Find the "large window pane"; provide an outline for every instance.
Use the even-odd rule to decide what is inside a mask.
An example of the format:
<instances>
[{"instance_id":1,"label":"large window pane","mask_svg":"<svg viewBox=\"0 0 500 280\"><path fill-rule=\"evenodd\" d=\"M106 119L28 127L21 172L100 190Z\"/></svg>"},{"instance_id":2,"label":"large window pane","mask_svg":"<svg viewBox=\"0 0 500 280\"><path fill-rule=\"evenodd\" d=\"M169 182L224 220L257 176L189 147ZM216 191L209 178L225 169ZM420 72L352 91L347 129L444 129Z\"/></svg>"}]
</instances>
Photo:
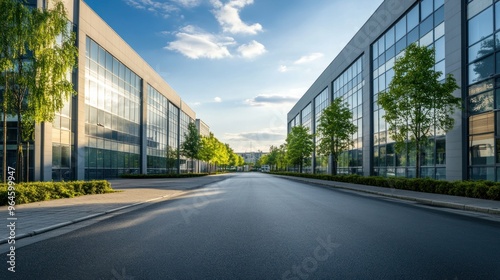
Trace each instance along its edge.
<instances>
[{"instance_id":1,"label":"large window pane","mask_svg":"<svg viewBox=\"0 0 500 280\"><path fill-rule=\"evenodd\" d=\"M398 21L398 22L395 27L396 35L396 41L400 40L404 36L406 35L406 16L402 18Z\"/></svg>"},{"instance_id":2,"label":"large window pane","mask_svg":"<svg viewBox=\"0 0 500 280\"><path fill-rule=\"evenodd\" d=\"M470 45L492 34L493 32L493 7L490 7L473 18L469 21L468 26L468 41L469 45Z\"/></svg>"},{"instance_id":3,"label":"large window pane","mask_svg":"<svg viewBox=\"0 0 500 280\"><path fill-rule=\"evenodd\" d=\"M491 55L481 60L476 62L469 65L469 84L474 83L480 81L489 77L495 73L495 56Z\"/></svg>"},{"instance_id":4,"label":"large window pane","mask_svg":"<svg viewBox=\"0 0 500 280\"><path fill-rule=\"evenodd\" d=\"M471 114L475 114L482 113L488 111L493 110L494 99L493 95L493 91L488 92L470 97L469 104L469 111Z\"/></svg>"},{"instance_id":5,"label":"large window pane","mask_svg":"<svg viewBox=\"0 0 500 280\"><path fill-rule=\"evenodd\" d=\"M480 58L492 53L495 49L495 41L492 35L489 37L477 43L469 48L469 62L473 61Z\"/></svg>"},{"instance_id":6,"label":"large window pane","mask_svg":"<svg viewBox=\"0 0 500 280\"><path fill-rule=\"evenodd\" d=\"M471 144L470 149L470 161L471 165L476 165L495 164L495 156L494 139L493 134L487 134L485 135L470 136L470 141Z\"/></svg>"},{"instance_id":7,"label":"large window pane","mask_svg":"<svg viewBox=\"0 0 500 280\"><path fill-rule=\"evenodd\" d=\"M422 0L421 3L421 18L422 20L426 18L432 13L434 9L433 4L433 0Z\"/></svg>"},{"instance_id":8,"label":"large window pane","mask_svg":"<svg viewBox=\"0 0 500 280\"><path fill-rule=\"evenodd\" d=\"M472 135L479 134L490 133L494 132L494 115L493 111L488 113L481 114L479 115L471 116L469 119L469 134Z\"/></svg>"},{"instance_id":9,"label":"large window pane","mask_svg":"<svg viewBox=\"0 0 500 280\"><path fill-rule=\"evenodd\" d=\"M419 24L419 5L417 4L407 15L407 30L411 30Z\"/></svg>"}]
</instances>

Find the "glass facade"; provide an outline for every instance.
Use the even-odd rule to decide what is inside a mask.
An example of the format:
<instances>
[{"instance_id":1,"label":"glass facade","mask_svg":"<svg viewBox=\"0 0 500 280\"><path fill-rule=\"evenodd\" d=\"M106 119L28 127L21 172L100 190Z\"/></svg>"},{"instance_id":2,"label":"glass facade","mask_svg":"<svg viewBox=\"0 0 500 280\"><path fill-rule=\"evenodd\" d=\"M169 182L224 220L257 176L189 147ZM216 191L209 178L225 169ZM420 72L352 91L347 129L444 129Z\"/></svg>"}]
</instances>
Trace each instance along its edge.
<instances>
[{"instance_id":1,"label":"glass facade","mask_svg":"<svg viewBox=\"0 0 500 280\"><path fill-rule=\"evenodd\" d=\"M181 146L185 139L185 135L188 134L188 127L189 123L194 122L185 112L181 111L180 110L180 115L179 130L180 134L179 143L179 147ZM181 174L182 173L191 172L193 169L192 162L188 159L182 156L179 157L180 165L179 165Z\"/></svg>"},{"instance_id":2,"label":"glass facade","mask_svg":"<svg viewBox=\"0 0 500 280\"><path fill-rule=\"evenodd\" d=\"M149 85L147 88L148 92L148 99L147 104L148 108L147 129L147 170L148 174L163 174L167 173L167 146L168 137L167 139L168 117L168 99L165 97L155 89Z\"/></svg>"},{"instance_id":3,"label":"glass facade","mask_svg":"<svg viewBox=\"0 0 500 280\"><path fill-rule=\"evenodd\" d=\"M169 115L168 124L169 122L168 129L168 140L167 163L167 168L168 172L173 173L179 173L179 150L178 152L179 144L179 108L173 104L169 102Z\"/></svg>"},{"instance_id":4,"label":"glass facade","mask_svg":"<svg viewBox=\"0 0 500 280\"><path fill-rule=\"evenodd\" d=\"M314 119L314 133L316 133L319 123L320 118L323 111L329 104L329 92L327 87L322 92L315 97L314 101L315 111L314 109L315 114ZM327 156L321 156L315 153L315 172L319 174L323 173L327 173L328 169L328 165L329 157ZM321 139L317 134L315 134L315 140L316 146Z\"/></svg>"},{"instance_id":5,"label":"glass facade","mask_svg":"<svg viewBox=\"0 0 500 280\"><path fill-rule=\"evenodd\" d=\"M467 10L467 42L468 82L467 101L468 125L469 178L476 180L480 179L487 180L500 181L500 112L500 80L499 76L500 72L500 2L491 0L487 1L468 1Z\"/></svg>"},{"instance_id":6,"label":"glass facade","mask_svg":"<svg viewBox=\"0 0 500 280\"><path fill-rule=\"evenodd\" d=\"M309 133L311 134L313 133L312 126L312 104L310 103L302 109L301 114L301 120L300 124L308 129ZM312 159L313 155L311 153L311 156L306 159L302 170L305 173L312 173Z\"/></svg>"},{"instance_id":7,"label":"glass facade","mask_svg":"<svg viewBox=\"0 0 500 280\"><path fill-rule=\"evenodd\" d=\"M71 124L71 117L72 113L71 106L71 99L69 99L64 106L61 111L56 113L52 126L52 181L59 181L64 180L66 181L74 179L74 161L72 157L72 152L74 148L73 138L74 140Z\"/></svg>"},{"instance_id":8,"label":"glass facade","mask_svg":"<svg viewBox=\"0 0 500 280\"><path fill-rule=\"evenodd\" d=\"M434 48L436 60L435 70L445 73L444 0L421 0L407 12L375 42L371 46L372 55L373 79L373 170L373 175L388 176L415 177L415 151L409 150L402 154L395 153L394 143L387 131L388 127L383 117L386 113L377 105L378 94L386 90L394 75L393 68L396 58L403 54L404 48L413 43ZM446 164L445 153L446 144L445 137L441 131L434 131L429 144L424 152L424 156L422 164L422 177L442 179L446 177L445 162Z\"/></svg>"},{"instance_id":9,"label":"glass facade","mask_svg":"<svg viewBox=\"0 0 500 280\"><path fill-rule=\"evenodd\" d=\"M85 179L91 179L112 178L124 173L140 173L140 147L141 141L140 134L141 93L142 79L94 41L87 36L86 44L85 91L85 132L87 143L85 150Z\"/></svg>"},{"instance_id":10,"label":"glass facade","mask_svg":"<svg viewBox=\"0 0 500 280\"><path fill-rule=\"evenodd\" d=\"M363 123L362 108L363 98L362 93L365 82L363 78L363 56L361 56L337 78L333 82L333 99L341 98L346 103L352 114L352 122L357 127L357 131L352 136L353 145L352 149L343 153L339 158L337 164L337 170L338 174L363 174L363 140L362 133Z\"/></svg>"}]
</instances>

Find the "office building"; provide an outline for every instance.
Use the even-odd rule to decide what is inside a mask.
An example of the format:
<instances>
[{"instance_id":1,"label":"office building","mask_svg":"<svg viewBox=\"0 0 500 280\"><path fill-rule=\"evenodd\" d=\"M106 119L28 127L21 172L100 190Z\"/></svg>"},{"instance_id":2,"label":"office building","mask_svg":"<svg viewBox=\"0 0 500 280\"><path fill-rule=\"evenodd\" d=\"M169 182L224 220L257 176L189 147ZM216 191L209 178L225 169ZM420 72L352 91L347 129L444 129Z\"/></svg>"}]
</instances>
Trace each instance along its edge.
<instances>
[{"instance_id":1,"label":"office building","mask_svg":"<svg viewBox=\"0 0 500 280\"><path fill-rule=\"evenodd\" d=\"M124 173L140 174L189 172L195 168L179 155L179 149L190 122L195 122L196 114L147 62L143 59L82 0L64 0L65 5L77 36L78 55L78 65L72 79L78 94L71 98L61 111L57 113L53 123L43 123L35 127L35 142L30 145L29 156L25 160L30 169L30 179L46 181L55 180L92 179L115 178ZM8 151L8 166L15 165L15 123L12 118L9 124ZM30 0L28 4L34 7L44 7L45 1Z\"/></svg>"},{"instance_id":2,"label":"office building","mask_svg":"<svg viewBox=\"0 0 500 280\"><path fill-rule=\"evenodd\" d=\"M465 109L454 114L455 127L447 133L433 130L430 144L423 153L422 176L446 180L481 179L500 181L500 112L500 57L500 24L500 2L491 0L385 0L295 105L288 114L288 132L293 126L304 125L315 133L321 112L335 98L341 97L348 105L353 115L352 121L359 129L352 137L354 145L338 162L338 172L346 174L352 174L409 177L415 177L415 151L396 153L393 142L388 134L383 110L377 104L378 93L386 90L394 74L394 63L408 45L414 43L435 48L435 70L454 76L460 88L454 95L463 99ZM311 164L305 171L323 173L328 171L332 160L313 154Z\"/></svg>"}]
</instances>

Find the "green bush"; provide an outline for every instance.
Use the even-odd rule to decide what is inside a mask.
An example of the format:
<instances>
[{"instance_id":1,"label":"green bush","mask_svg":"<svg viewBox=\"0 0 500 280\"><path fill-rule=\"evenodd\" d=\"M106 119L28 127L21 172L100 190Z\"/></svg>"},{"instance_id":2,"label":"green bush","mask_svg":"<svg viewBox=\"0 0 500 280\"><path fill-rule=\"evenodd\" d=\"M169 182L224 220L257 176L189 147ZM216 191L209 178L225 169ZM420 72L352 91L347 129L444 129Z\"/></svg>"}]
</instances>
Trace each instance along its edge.
<instances>
[{"instance_id":1,"label":"green bush","mask_svg":"<svg viewBox=\"0 0 500 280\"><path fill-rule=\"evenodd\" d=\"M500 200L500 183L489 181L454 181L454 182L424 178L419 179L411 178L388 178L373 176L345 175L311 174L288 172L272 172L273 174L309 178L359 184L398 189L441 194L496 200Z\"/></svg>"},{"instance_id":2,"label":"green bush","mask_svg":"<svg viewBox=\"0 0 500 280\"><path fill-rule=\"evenodd\" d=\"M15 199L16 205L20 204L63 198L68 198L85 195L109 193L114 192L109 182L104 180L97 180L95 181L81 181L59 182L31 182L15 184ZM0 184L0 205L8 205L8 184Z\"/></svg>"}]
</instances>

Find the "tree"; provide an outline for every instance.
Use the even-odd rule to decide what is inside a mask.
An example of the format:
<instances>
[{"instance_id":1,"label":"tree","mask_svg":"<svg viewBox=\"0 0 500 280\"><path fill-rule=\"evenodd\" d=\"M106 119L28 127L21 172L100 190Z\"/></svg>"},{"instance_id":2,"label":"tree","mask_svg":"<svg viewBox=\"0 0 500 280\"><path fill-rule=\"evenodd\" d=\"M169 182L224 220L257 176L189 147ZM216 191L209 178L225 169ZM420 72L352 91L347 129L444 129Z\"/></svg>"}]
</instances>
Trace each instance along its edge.
<instances>
[{"instance_id":1,"label":"tree","mask_svg":"<svg viewBox=\"0 0 500 280\"><path fill-rule=\"evenodd\" d=\"M421 173L421 162L422 152L428 142L428 138L434 134L434 130L441 130L446 132L454 127L454 119L450 117L456 110L461 108L462 104L461 98L453 97L452 92L459 88L453 76L449 74L442 83L438 80L443 74L439 71L434 71L435 57L434 50L412 44L406 50L405 55L396 60L394 67L395 75L389 86L388 91L379 94L378 103L385 112L384 118L388 125L389 132L394 140L396 151L401 153L406 147L416 150L416 177L419 178Z\"/></svg>"},{"instance_id":2,"label":"tree","mask_svg":"<svg viewBox=\"0 0 500 280\"><path fill-rule=\"evenodd\" d=\"M55 2L52 9L28 9L21 1L11 0L0 0L1 11L0 26L2 34L0 55L2 59L1 66L2 84L4 84L3 105L4 115L15 115L17 119L17 153L16 168L20 173L23 169L23 141L31 139L35 123L53 120L56 111L61 110L69 96L75 92L69 78L70 74L76 63L77 51L75 44L75 36L68 23L64 6L60 1ZM17 177L19 181L23 181L23 176L21 172ZM9 32L4 33L5 28L10 29ZM4 106L7 101L11 106Z\"/></svg>"},{"instance_id":3,"label":"tree","mask_svg":"<svg viewBox=\"0 0 500 280\"><path fill-rule=\"evenodd\" d=\"M276 159L277 167L278 170L285 170L285 169L287 165L287 160L286 156L287 146L286 144L281 144L278 149L277 151L277 155Z\"/></svg>"},{"instance_id":4,"label":"tree","mask_svg":"<svg viewBox=\"0 0 500 280\"><path fill-rule=\"evenodd\" d=\"M166 155L167 173L173 173L171 172L175 170L177 174L178 172L178 168L177 170L178 164L178 154L177 150L174 147L168 146L167 147Z\"/></svg>"},{"instance_id":5,"label":"tree","mask_svg":"<svg viewBox=\"0 0 500 280\"><path fill-rule=\"evenodd\" d=\"M276 146L274 146L272 145L269 150L269 154L267 156L267 162L266 164L270 166L271 171L275 169L277 164L277 160L279 148Z\"/></svg>"},{"instance_id":6,"label":"tree","mask_svg":"<svg viewBox=\"0 0 500 280\"><path fill-rule=\"evenodd\" d=\"M209 163L209 174L211 171L211 164L215 158L216 148L216 140L213 134L214 133L210 133L208 137L204 136L202 136L201 141L201 145L199 153L200 160L202 160L208 163Z\"/></svg>"},{"instance_id":7,"label":"tree","mask_svg":"<svg viewBox=\"0 0 500 280\"><path fill-rule=\"evenodd\" d=\"M309 129L303 126L295 126L288 135L286 139L287 146L288 148L287 153L287 157L291 164L295 165L299 165L299 172L302 173L303 165L306 159L310 157L314 149L313 136L312 134L309 134Z\"/></svg>"},{"instance_id":8,"label":"tree","mask_svg":"<svg viewBox=\"0 0 500 280\"><path fill-rule=\"evenodd\" d=\"M347 106L347 104L343 103L341 98L337 98L323 111L320 117L318 128L318 135L319 141L317 149L318 154L327 156L332 155L332 160L331 173L335 176L337 173L337 162L341 154L352 146L352 135L356 132L357 128L352 122L352 113Z\"/></svg>"},{"instance_id":9,"label":"tree","mask_svg":"<svg viewBox=\"0 0 500 280\"><path fill-rule=\"evenodd\" d=\"M192 163L194 159L199 159L199 156L201 144L201 138L199 134L195 124L191 121L188 126L188 129L187 133L184 133L184 140L182 144L181 145L180 151L181 155L186 157L190 159L191 159Z\"/></svg>"},{"instance_id":10,"label":"tree","mask_svg":"<svg viewBox=\"0 0 500 280\"><path fill-rule=\"evenodd\" d=\"M7 116L12 114L12 106L9 98L12 93L12 89L9 87L10 83L9 77L12 75L14 62L18 53L22 53L23 51L16 48L25 48L24 43L28 36L22 36L18 27L21 26L16 22L23 20L20 16L27 14L27 8L20 3L9 0L0 0L0 70L0 89L2 106L3 136L3 181L6 182L7 178Z\"/></svg>"}]
</instances>

